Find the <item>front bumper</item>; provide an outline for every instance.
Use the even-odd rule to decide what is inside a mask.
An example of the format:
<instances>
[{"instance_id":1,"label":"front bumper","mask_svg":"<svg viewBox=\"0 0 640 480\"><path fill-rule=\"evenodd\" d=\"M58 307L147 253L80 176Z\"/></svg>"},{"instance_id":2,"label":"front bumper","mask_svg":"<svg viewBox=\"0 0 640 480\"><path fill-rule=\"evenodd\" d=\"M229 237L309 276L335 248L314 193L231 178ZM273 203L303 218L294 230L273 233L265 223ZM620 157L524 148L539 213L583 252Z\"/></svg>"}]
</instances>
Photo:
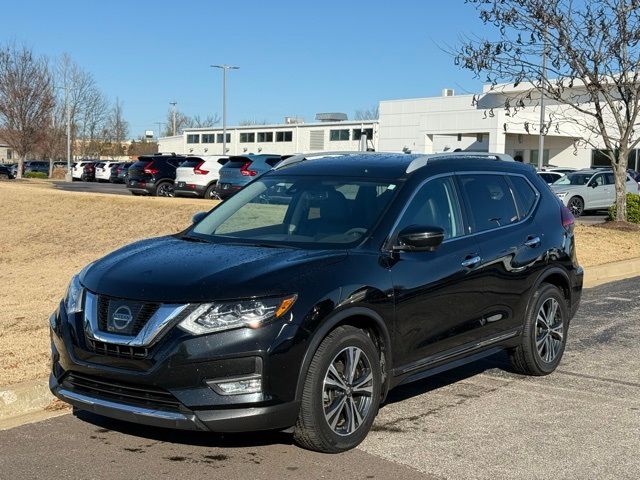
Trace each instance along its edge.
<instances>
[{"instance_id":1,"label":"front bumper","mask_svg":"<svg viewBox=\"0 0 640 480\"><path fill-rule=\"evenodd\" d=\"M271 355L269 351L274 342L283 345L295 336L296 327L292 325L273 325L250 331L243 329L196 337L191 336L176 328L172 329L151 348L148 359L124 358L92 351L85 339L80 316L72 315L69 322L62 303L50 321L58 327L51 330L52 367L49 385L53 394L73 406L112 418L148 425L179 429L221 432L239 432L288 428L296 423L299 407L295 394L299 370L291 366L302 363L297 348L293 348L290 354ZM210 386L211 382L252 374L262 375L262 393L232 395L222 395ZM154 392L164 395L159 401Z\"/></svg>"}]
</instances>

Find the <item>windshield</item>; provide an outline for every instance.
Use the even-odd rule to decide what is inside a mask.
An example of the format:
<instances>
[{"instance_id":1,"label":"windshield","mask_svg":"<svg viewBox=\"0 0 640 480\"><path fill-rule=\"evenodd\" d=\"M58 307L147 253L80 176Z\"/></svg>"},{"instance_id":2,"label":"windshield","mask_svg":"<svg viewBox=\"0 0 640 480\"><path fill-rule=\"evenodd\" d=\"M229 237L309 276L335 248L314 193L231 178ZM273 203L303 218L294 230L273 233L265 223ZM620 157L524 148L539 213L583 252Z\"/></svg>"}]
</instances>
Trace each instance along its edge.
<instances>
[{"instance_id":1,"label":"windshield","mask_svg":"<svg viewBox=\"0 0 640 480\"><path fill-rule=\"evenodd\" d=\"M588 181L594 175L591 173L570 173L554 182L554 185L575 185L580 186L587 185Z\"/></svg>"},{"instance_id":2,"label":"windshield","mask_svg":"<svg viewBox=\"0 0 640 480\"><path fill-rule=\"evenodd\" d=\"M286 177L280 178L268 176L254 182L223 203L189 231L188 236L223 242L269 245L304 246L319 248L341 247L359 242L367 235L389 203L397 184L386 181L366 181L320 177Z\"/></svg>"}]
</instances>

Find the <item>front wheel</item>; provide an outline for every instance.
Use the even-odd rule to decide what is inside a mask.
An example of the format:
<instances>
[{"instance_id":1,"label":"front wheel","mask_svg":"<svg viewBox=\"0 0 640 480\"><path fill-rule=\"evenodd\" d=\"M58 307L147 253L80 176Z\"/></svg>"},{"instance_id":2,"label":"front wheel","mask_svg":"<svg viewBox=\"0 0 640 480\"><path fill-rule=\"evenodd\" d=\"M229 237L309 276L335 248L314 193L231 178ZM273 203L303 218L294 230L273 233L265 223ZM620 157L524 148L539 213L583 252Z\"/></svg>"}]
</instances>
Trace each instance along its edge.
<instances>
[{"instance_id":1,"label":"front wheel","mask_svg":"<svg viewBox=\"0 0 640 480\"><path fill-rule=\"evenodd\" d=\"M580 216L584 213L584 202L582 198L576 196L576 197L571 197L567 204L567 207L576 218Z\"/></svg>"},{"instance_id":2,"label":"front wheel","mask_svg":"<svg viewBox=\"0 0 640 480\"><path fill-rule=\"evenodd\" d=\"M567 303L562 291L556 286L546 283L541 285L532 298L525 320L521 344L510 352L511 361L514 368L520 373L537 376L546 375L553 372L557 367L563 355L566 344L569 319Z\"/></svg>"},{"instance_id":3,"label":"front wheel","mask_svg":"<svg viewBox=\"0 0 640 480\"><path fill-rule=\"evenodd\" d=\"M322 342L315 354L308 369L303 390L300 411L294 432L294 438L299 445L310 450L328 453L337 453L354 448L366 437L377 414L381 393L381 370L378 350L365 332L352 326L341 326L332 331Z\"/></svg>"}]
</instances>

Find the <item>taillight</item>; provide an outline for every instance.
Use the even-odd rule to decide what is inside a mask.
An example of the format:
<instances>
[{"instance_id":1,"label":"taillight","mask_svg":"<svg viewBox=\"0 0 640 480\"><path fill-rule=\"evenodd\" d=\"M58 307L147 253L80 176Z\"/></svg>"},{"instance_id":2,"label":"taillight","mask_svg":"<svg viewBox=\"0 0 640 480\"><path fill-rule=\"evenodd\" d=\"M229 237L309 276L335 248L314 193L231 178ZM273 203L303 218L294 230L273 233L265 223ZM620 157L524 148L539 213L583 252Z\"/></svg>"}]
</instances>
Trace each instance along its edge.
<instances>
[{"instance_id":1,"label":"taillight","mask_svg":"<svg viewBox=\"0 0 640 480\"><path fill-rule=\"evenodd\" d=\"M250 161L246 161L240 169L240 171L241 175L246 176L253 176L257 175L257 171L253 170L249 170L249 166L250 166L252 162Z\"/></svg>"},{"instance_id":2,"label":"taillight","mask_svg":"<svg viewBox=\"0 0 640 480\"><path fill-rule=\"evenodd\" d=\"M143 169L144 173L150 174L152 175L158 173L158 169L154 168L152 168L153 164L153 161L147 163Z\"/></svg>"},{"instance_id":3,"label":"taillight","mask_svg":"<svg viewBox=\"0 0 640 480\"><path fill-rule=\"evenodd\" d=\"M194 168L194 174L198 174L205 175L209 173L209 172L210 171L201 169L202 165L206 162L203 161L199 161L201 162L196 166Z\"/></svg>"},{"instance_id":4,"label":"taillight","mask_svg":"<svg viewBox=\"0 0 640 480\"><path fill-rule=\"evenodd\" d=\"M571 211L564 205L561 205L561 216L562 226L566 228L573 226L575 222L575 218Z\"/></svg>"}]
</instances>

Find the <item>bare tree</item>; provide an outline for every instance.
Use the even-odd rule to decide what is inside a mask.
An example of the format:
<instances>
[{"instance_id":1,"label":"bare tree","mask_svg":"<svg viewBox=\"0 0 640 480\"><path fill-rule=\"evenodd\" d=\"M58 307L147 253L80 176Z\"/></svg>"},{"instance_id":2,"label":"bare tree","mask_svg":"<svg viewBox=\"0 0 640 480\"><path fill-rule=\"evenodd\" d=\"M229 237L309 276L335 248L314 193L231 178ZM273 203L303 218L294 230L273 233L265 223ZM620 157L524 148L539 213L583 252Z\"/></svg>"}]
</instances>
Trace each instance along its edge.
<instances>
[{"instance_id":1,"label":"bare tree","mask_svg":"<svg viewBox=\"0 0 640 480\"><path fill-rule=\"evenodd\" d=\"M189 118L188 127L191 128L205 128L212 127L218 124L221 120L218 114L212 114L205 117L201 117L198 115Z\"/></svg>"},{"instance_id":2,"label":"bare tree","mask_svg":"<svg viewBox=\"0 0 640 480\"><path fill-rule=\"evenodd\" d=\"M3 136L18 156L17 176L21 179L23 164L26 156L31 153L41 140L51 121L54 104L53 83L46 59L42 57L36 57L31 50L25 46L19 47L13 44L0 48L0 127L3 131Z\"/></svg>"},{"instance_id":3,"label":"bare tree","mask_svg":"<svg viewBox=\"0 0 640 480\"><path fill-rule=\"evenodd\" d=\"M220 123L221 120L218 114L212 114L205 117L201 117L198 115L191 117L179 111L175 111L176 119L176 134L179 135L183 133L186 128L205 128L212 127ZM170 108L167 113L165 130L164 128L162 135L165 136L173 136L173 112Z\"/></svg>"},{"instance_id":4,"label":"bare tree","mask_svg":"<svg viewBox=\"0 0 640 480\"><path fill-rule=\"evenodd\" d=\"M379 105L375 105L370 108L358 110L355 112L354 119L357 120L377 120L379 117Z\"/></svg>"},{"instance_id":5,"label":"bare tree","mask_svg":"<svg viewBox=\"0 0 640 480\"><path fill-rule=\"evenodd\" d=\"M596 149L602 149L611 162L615 173L617 221L626 221L626 172L629 153L640 143L640 131L637 126L640 109L640 2L636 0L603 0L596 2L574 2L570 0L466 0L475 7L486 26L492 28L485 39L465 39L457 49L455 61L462 67L470 70L499 90L499 82L510 82L514 86L522 85L522 95L505 95L504 105L507 115L514 117L520 108L537 104L543 96L558 106L541 127L545 135L552 129L559 133L564 128L576 127L587 134L580 140ZM545 69L541 60L544 53L548 61Z\"/></svg>"},{"instance_id":6,"label":"bare tree","mask_svg":"<svg viewBox=\"0 0 640 480\"><path fill-rule=\"evenodd\" d=\"M116 157L124 154L124 147L123 145L127 138L129 130L129 126L127 121L124 118L122 103L117 99L112 107L106 122L104 140L107 145L108 154L112 159Z\"/></svg>"}]
</instances>

